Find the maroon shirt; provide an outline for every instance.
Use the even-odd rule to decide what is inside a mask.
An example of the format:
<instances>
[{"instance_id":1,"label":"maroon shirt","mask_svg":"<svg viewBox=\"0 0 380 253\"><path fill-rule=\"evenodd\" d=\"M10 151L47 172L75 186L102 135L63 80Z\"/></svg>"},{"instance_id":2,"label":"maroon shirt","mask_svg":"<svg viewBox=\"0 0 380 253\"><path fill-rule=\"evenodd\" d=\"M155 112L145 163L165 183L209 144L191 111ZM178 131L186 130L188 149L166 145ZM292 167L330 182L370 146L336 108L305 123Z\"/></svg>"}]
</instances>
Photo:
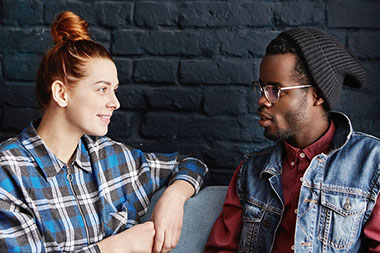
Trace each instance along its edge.
<instances>
[{"instance_id":1,"label":"maroon shirt","mask_svg":"<svg viewBox=\"0 0 380 253\"><path fill-rule=\"evenodd\" d=\"M335 126L332 122L327 132L318 140L304 149L295 148L284 141L286 153L283 158L282 184L285 210L282 220L276 234L275 241L272 253L283 252L293 252L292 247L294 243L295 228L296 222L296 209L298 205L302 176L309 165L313 157L321 153L327 154L330 148L330 144L335 132ZM215 223L209 237L205 250L206 253L215 252L237 252L239 247L239 243L242 224L242 209L240 201L236 191L236 186L238 173L241 163L235 172L230 184L222 211ZM379 224L380 216L380 210L379 197L373 210L370 218L364 227L364 235L370 248L370 252L380 252L380 228Z\"/></svg>"}]
</instances>

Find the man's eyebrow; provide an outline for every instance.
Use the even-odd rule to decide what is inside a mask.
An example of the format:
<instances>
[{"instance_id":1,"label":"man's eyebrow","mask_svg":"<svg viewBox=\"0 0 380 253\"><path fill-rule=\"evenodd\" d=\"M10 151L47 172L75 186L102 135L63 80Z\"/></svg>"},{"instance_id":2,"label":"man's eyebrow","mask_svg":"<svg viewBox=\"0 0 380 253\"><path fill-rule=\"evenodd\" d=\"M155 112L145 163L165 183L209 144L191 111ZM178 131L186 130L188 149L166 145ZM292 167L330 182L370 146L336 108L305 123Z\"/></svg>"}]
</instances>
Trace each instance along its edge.
<instances>
[{"instance_id":1,"label":"man's eyebrow","mask_svg":"<svg viewBox=\"0 0 380 253\"><path fill-rule=\"evenodd\" d=\"M259 78L260 83L264 84L265 85L280 86L282 86L282 84L278 82L269 82L266 84L260 79Z\"/></svg>"}]
</instances>

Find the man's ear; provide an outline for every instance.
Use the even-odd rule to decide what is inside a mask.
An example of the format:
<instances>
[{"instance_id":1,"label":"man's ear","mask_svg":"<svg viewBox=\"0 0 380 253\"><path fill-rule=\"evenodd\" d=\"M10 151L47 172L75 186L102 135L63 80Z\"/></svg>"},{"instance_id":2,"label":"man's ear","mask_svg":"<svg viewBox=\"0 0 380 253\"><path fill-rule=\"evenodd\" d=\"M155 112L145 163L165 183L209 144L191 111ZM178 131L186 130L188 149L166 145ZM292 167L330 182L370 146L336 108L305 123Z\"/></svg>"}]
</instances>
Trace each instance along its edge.
<instances>
[{"instance_id":1,"label":"man's ear","mask_svg":"<svg viewBox=\"0 0 380 253\"><path fill-rule=\"evenodd\" d=\"M55 81L54 81L51 87L52 97L56 104L61 107L66 107L67 105L68 100L67 99L67 88L62 81L57 80Z\"/></svg>"},{"instance_id":2,"label":"man's ear","mask_svg":"<svg viewBox=\"0 0 380 253\"><path fill-rule=\"evenodd\" d=\"M314 97L314 104L315 106L319 106L323 104L325 101L325 100L322 96L321 97L318 93L314 88L313 99Z\"/></svg>"}]
</instances>

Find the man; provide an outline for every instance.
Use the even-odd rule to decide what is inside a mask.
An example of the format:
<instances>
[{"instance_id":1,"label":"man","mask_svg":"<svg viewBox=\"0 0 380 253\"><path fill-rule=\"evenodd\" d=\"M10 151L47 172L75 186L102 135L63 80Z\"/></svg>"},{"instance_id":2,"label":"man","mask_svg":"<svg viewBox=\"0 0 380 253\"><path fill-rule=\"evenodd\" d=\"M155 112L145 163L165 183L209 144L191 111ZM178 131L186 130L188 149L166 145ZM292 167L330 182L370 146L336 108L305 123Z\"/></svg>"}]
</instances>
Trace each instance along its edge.
<instances>
[{"instance_id":1,"label":"man","mask_svg":"<svg viewBox=\"0 0 380 253\"><path fill-rule=\"evenodd\" d=\"M380 143L378 138L354 131L348 118L343 113L329 112L340 95L343 84L352 87L362 87L366 82L365 72L355 57L335 39L322 32L311 29L293 29L282 33L270 43L260 66L260 79L257 83L262 93L258 101L259 125L265 129L264 134L268 139L278 141L276 145L246 156L233 176L222 211L213 228L206 247L206 252L354 252L380 252L380 205L378 200L380 184Z\"/></svg>"}]
</instances>

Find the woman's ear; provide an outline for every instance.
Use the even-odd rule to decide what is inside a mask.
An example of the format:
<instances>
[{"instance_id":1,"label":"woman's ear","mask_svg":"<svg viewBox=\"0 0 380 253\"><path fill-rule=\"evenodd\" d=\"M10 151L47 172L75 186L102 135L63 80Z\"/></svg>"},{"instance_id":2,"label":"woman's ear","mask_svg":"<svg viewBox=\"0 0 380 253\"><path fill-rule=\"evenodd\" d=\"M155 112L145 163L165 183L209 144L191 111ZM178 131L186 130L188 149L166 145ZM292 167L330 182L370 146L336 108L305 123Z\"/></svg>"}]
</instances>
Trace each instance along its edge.
<instances>
[{"instance_id":1,"label":"woman's ear","mask_svg":"<svg viewBox=\"0 0 380 253\"><path fill-rule=\"evenodd\" d=\"M54 81L51 87L52 97L56 104L61 107L66 107L67 105L68 100L67 99L67 89L63 82L62 82L58 80Z\"/></svg>"}]
</instances>

